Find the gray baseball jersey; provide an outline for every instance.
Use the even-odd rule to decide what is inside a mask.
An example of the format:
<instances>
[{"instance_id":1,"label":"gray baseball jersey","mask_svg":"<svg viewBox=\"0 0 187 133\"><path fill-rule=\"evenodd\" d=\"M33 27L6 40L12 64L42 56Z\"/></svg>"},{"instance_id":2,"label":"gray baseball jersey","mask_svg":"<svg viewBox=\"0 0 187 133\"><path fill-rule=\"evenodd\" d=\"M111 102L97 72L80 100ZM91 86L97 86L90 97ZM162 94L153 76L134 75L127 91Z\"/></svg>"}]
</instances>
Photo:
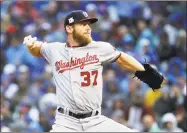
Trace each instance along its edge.
<instances>
[{"instance_id":1,"label":"gray baseball jersey","mask_svg":"<svg viewBox=\"0 0 187 133\"><path fill-rule=\"evenodd\" d=\"M58 106L63 107L67 107L74 111L83 112L87 112L101 107L102 99L102 94L103 80L102 78L103 64L108 62L112 62L120 56L120 52L115 49L111 44L104 42L99 42L93 41L86 46L80 47L69 47L64 43L57 42L45 44L43 44L40 51L44 58L48 61L52 68L54 82L56 86L56 94L58 102L57 101Z\"/></svg>"}]
</instances>

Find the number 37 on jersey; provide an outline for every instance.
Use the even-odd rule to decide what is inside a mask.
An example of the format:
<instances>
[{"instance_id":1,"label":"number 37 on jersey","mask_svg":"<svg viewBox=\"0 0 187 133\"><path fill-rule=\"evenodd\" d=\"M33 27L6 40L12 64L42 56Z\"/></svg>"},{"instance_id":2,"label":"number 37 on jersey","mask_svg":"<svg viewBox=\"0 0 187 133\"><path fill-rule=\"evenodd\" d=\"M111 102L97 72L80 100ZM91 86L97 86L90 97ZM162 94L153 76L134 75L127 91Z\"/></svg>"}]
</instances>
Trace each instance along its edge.
<instances>
[{"instance_id":1,"label":"number 37 on jersey","mask_svg":"<svg viewBox=\"0 0 187 133\"><path fill-rule=\"evenodd\" d=\"M98 70L95 70L91 71L86 71L80 72L80 76L83 77L83 81L81 82L81 86L85 87L88 86L93 85L93 86L97 85Z\"/></svg>"}]
</instances>

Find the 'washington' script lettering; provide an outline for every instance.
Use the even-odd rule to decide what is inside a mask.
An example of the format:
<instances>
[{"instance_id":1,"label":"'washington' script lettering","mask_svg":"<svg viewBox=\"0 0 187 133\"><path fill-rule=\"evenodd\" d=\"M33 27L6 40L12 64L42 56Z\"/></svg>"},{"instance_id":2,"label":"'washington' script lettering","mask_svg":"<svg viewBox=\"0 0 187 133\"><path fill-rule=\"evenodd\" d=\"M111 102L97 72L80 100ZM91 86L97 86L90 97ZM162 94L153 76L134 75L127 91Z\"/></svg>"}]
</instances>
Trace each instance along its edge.
<instances>
[{"instance_id":1,"label":"'washington' script lettering","mask_svg":"<svg viewBox=\"0 0 187 133\"><path fill-rule=\"evenodd\" d=\"M98 55L89 55L89 53L87 53L85 57L79 58L74 58L74 60L72 56L69 62L63 62L62 60L58 61L55 63L56 69L56 71L60 72L58 73L63 73L65 71L74 69L80 67L81 70L82 68L83 70L84 66L91 64L98 63L99 61L98 57L96 56Z\"/></svg>"}]
</instances>

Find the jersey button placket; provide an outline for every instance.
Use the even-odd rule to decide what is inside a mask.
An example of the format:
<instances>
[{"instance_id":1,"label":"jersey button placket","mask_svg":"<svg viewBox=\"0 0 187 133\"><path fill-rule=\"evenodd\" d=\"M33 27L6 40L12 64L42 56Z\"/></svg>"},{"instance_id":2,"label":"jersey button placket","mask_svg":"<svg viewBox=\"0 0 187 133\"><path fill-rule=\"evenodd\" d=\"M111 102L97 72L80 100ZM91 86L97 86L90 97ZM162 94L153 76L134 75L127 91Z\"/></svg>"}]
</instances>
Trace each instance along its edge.
<instances>
[{"instance_id":1,"label":"jersey button placket","mask_svg":"<svg viewBox=\"0 0 187 133\"><path fill-rule=\"evenodd\" d=\"M74 83L73 80L74 82L73 77L73 71L75 70L71 69L69 70L70 76L71 86L73 90L73 85ZM73 49L71 48L68 49L69 55L69 62L71 62L71 58L73 57ZM72 67L72 66L71 65L71 67Z\"/></svg>"},{"instance_id":2,"label":"jersey button placket","mask_svg":"<svg viewBox=\"0 0 187 133\"><path fill-rule=\"evenodd\" d=\"M75 90L77 89L75 89L78 85L77 79L80 78L76 76L77 74L77 70L75 67L74 69L70 69L69 71L70 75L71 80L70 78L72 90L76 91ZM77 54L74 53L76 52L73 48L69 48L69 62L71 62L71 58L73 58L73 59L77 56L73 56ZM75 66L71 66L71 68L73 67Z\"/></svg>"}]
</instances>

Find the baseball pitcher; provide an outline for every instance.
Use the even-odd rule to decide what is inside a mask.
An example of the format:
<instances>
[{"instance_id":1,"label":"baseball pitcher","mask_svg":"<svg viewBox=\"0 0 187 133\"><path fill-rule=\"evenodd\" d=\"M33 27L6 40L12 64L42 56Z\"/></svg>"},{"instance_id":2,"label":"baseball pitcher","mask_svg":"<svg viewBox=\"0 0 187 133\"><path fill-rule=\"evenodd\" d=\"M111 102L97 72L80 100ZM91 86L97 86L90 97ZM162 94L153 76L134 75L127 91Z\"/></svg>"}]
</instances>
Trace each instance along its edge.
<instances>
[{"instance_id":1,"label":"baseball pitcher","mask_svg":"<svg viewBox=\"0 0 187 133\"><path fill-rule=\"evenodd\" d=\"M135 76L141 80L146 83L153 89L158 89L160 88L164 78L157 70L147 63L147 64L142 65L135 59L127 54L124 53L117 50L109 43L100 41L96 41L92 40L91 33L91 29L90 25L98 21L98 18L90 18L86 12L81 10L76 10L68 14L65 19L64 26L67 36L67 41L64 43L58 42L48 43L37 41L36 37L32 38L31 36L24 37L24 44L26 44L28 49L33 56L40 57L44 57L48 61L52 68L54 82L56 86L56 94L58 101L56 113L56 119L52 128L51 132L97 132L129 132L133 130L106 117L101 114L102 92L103 82L102 77L103 65L106 63L110 63L115 62L121 67L135 73Z\"/></svg>"}]
</instances>

